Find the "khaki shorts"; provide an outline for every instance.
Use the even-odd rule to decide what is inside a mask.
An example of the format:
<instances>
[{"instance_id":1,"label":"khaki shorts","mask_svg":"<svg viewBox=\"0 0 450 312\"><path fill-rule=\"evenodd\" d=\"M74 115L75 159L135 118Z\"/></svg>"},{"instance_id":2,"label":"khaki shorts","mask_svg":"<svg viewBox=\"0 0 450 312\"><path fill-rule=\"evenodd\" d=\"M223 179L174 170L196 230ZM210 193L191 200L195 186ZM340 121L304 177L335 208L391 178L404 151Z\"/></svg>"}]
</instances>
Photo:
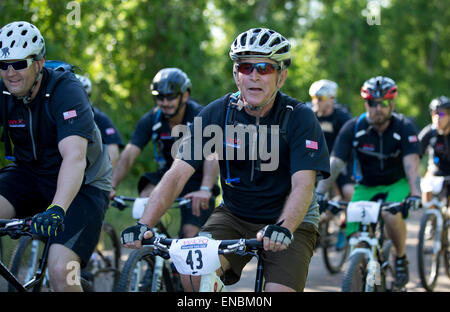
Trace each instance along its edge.
<instances>
[{"instance_id":1,"label":"khaki shorts","mask_svg":"<svg viewBox=\"0 0 450 312\"><path fill-rule=\"evenodd\" d=\"M264 267L264 277L266 283L272 282L284 285L299 291L303 291L306 281L310 262L316 241L319 234L316 227L311 223L307 222L303 222L294 233L294 239L287 250L276 252L263 252L262 256ZM219 240L244 238L248 239L256 237L257 232L263 228L266 224L257 224L246 222L230 213L227 208L222 205L216 208L206 223L200 231L211 233L213 238ZM246 264L251 260L251 256L241 256L230 254L225 256L231 265L231 269L225 272L222 278L225 285L230 285L239 281L242 271Z\"/></svg>"}]
</instances>

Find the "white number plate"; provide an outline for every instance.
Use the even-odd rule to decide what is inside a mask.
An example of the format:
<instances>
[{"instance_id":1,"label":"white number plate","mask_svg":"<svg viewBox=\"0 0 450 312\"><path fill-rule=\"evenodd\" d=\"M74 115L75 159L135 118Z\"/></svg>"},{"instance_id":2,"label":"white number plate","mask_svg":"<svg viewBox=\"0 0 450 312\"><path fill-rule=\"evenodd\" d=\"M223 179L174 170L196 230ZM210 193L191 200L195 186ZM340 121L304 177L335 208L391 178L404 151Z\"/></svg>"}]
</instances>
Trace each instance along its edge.
<instances>
[{"instance_id":1,"label":"white number plate","mask_svg":"<svg viewBox=\"0 0 450 312\"><path fill-rule=\"evenodd\" d=\"M173 240L168 252L177 270L180 274L193 275L206 275L215 272L220 266L220 262L218 253L218 249L221 241L207 238L207 237L200 236L198 237L183 239Z\"/></svg>"},{"instance_id":2,"label":"white number plate","mask_svg":"<svg viewBox=\"0 0 450 312\"><path fill-rule=\"evenodd\" d=\"M347 222L360 222L364 224L377 223L379 215L381 204L377 202L367 201L359 201L355 202L349 202L347 209Z\"/></svg>"},{"instance_id":3,"label":"white number plate","mask_svg":"<svg viewBox=\"0 0 450 312\"><path fill-rule=\"evenodd\" d=\"M134 202L132 209L132 217L135 219L140 219L142 216L145 209L145 207L148 201L148 197L144 197L146 198L136 198L136 200Z\"/></svg>"},{"instance_id":4,"label":"white number plate","mask_svg":"<svg viewBox=\"0 0 450 312\"><path fill-rule=\"evenodd\" d=\"M421 191L424 192L431 192L434 194L439 194L442 190L445 177L441 176L428 176L430 177L422 178L420 183Z\"/></svg>"}]
</instances>

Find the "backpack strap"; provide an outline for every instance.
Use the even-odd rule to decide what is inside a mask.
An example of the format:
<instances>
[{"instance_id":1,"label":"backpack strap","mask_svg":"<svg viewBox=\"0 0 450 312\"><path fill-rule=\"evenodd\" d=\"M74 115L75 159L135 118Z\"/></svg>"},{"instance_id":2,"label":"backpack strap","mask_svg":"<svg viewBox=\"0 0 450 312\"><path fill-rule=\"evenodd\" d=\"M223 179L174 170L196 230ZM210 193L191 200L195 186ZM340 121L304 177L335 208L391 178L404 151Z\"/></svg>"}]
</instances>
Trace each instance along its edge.
<instances>
[{"instance_id":1,"label":"backpack strap","mask_svg":"<svg viewBox=\"0 0 450 312\"><path fill-rule=\"evenodd\" d=\"M2 138L4 142L5 158L6 160L15 162L15 158L12 151L12 144L11 139L9 135L9 128L8 117L9 109L13 103L12 104L13 99L11 93L3 89L3 82L2 85L2 94L4 101L2 108L2 117L3 129Z\"/></svg>"},{"instance_id":2,"label":"backpack strap","mask_svg":"<svg viewBox=\"0 0 450 312\"><path fill-rule=\"evenodd\" d=\"M361 135L365 134L365 130L364 132L359 132L358 129L360 124L362 120L366 118L367 113L364 113L359 116L354 128L353 145L353 176L356 182L358 182L362 180L362 175L359 161L357 157L357 151L356 149L358 144L358 140L357 140Z\"/></svg>"},{"instance_id":3,"label":"backpack strap","mask_svg":"<svg viewBox=\"0 0 450 312\"><path fill-rule=\"evenodd\" d=\"M153 132L152 137L153 151L155 160L157 163L160 169L164 168L166 164L166 162L159 147L158 146L158 139L160 136L160 130L162 126L161 121L161 114L162 112L160 108L156 108L154 112L155 114L152 129Z\"/></svg>"},{"instance_id":4,"label":"backpack strap","mask_svg":"<svg viewBox=\"0 0 450 312\"><path fill-rule=\"evenodd\" d=\"M231 95L225 106L223 139L224 151L224 158L226 167L226 171L227 175L225 178L225 183L230 186L232 186L232 183L240 183L240 178L238 177L232 178L230 174L229 164L227 156L227 149L226 130L227 125L234 124L235 115L236 113L236 109L238 108L238 104L240 92L239 91Z\"/></svg>"}]
</instances>

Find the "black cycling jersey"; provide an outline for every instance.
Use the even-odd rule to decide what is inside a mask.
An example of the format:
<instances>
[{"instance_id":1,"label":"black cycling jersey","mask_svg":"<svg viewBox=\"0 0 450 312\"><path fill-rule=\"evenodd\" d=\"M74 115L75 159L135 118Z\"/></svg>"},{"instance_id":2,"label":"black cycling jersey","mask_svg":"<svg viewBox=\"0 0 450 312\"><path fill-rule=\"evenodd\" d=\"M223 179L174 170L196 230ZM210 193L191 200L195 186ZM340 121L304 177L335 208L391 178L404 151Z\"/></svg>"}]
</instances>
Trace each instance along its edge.
<instances>
[{"instance_id":1,"label":"black cycling jersey","mask_svg":"<svg viewBox=\"0 0 450 312\"><path fill-rule=\"evenodd\" d=\"M406 176L405 175L403 164L403 157L409 154L415 153L420 154L420 148L416 130L414 125L407 118L400 114L393 113L391 117L389 126L381 135L376 131L366 118L361 119L356 130L359 117L353 118L346 123L341 130L336 140L332 155L337 157L345 161L349 161L353 155L353 149L356 148L357 153L357 158L359 162L362 175L362 180L358 183L368 186L389 185Z\"/></svg>"},{"instance_id":2,"label":"black cycling jersey","mask_svg":"<svg viewBox=\"0 0 450 312\"><path fill-rule=\"evenodd\" d=\"M71 72L62 72L44 68L41 86L37 95L33 101L26 105L15 97L9 94L1 83L3 93L0 97L0 107L7 105L7 109L0 109L0 121L3 125L5 118L4 113L7 112L6 120L8 128L8 133L14 147L15 163L24 167L38 175L57 177L62 160L57 144L64 138L75 135L88 139L87 160L84 183L109 191L110 190L111 168L107 154L106 148L103 148L100 131L93 121L94 115L88 98L77 78ZM49 100L45 100L46 87L51 79L56 79L58 83L53 91Z\"/></svg>"},{"instance_id":3,"label":"black cycling jersey","mask_svg":"<svg viewBox=\"0 0 450 312\"><path fill-rule=\"evenodd\" d=\"M155 108L141 117L131 137L130 143L135 145L142 149L148 144L150 140L154 140L155 146L153 148L157 150L155 155L156 161L160 163L160 170L165 173L173 163L173 159L171 151L173 143L179 138L175 137L172 137L171 129L167 119L161 114L159 108ZM181 125L190 125L198 114L204 107L190 98L186 103L186 108ZM187 189L191 191L198 190L201 185L203 174L202 167L190 179L187 184Z\"/></svg>"},{"instance_id":4,"label":"black cycling jersey","mask_svg":"<svg viewBox=\"0 0 450 312\"><path fill-rule=\"evenodd\" d=\"M121 148L125 147L123 142L122 138L118 130L113 123L107 114L106 114L98 108L94 106L94 120L99 128L104 143L108 145L111 144L117 144Z\"/></svg>"},{"instance_id":5,"label":"black cycling jersey","mask_svg":"<svg viewBox=\"0 0 450 312\"><path fill-rule=\"evenodd\" d=\"M346 122L352 118L347 109L343 108L340 104L334 104L334 110L332 114L328 116L317 117L320 124L325 137L327 143L328 149L331 153L334 143L339 131Z\"/></svg>"},{"instance_id":6,"label":"black cycling jersey","mask_svg":"<svg viewBox=\"0 0 450 312\"><path fill-rule=\"evenodd\" d=\"M274 158L278 157L278 162L273 171L263 170L263 166L275 160L249 156L255 145L250 143L248 132L245 137L233 136L220 137L219 141L226 151L219 156L220 173L224 204L233 214L249 222L269 224L274 223L281 213L285 201L291 189L291 176L299 170L316 170L318 177L329 177L329 156L324 136L319 124L312 111L304 104L280 92L276 96L274 106L266 116L259 119L258 130L264 125L268 133L264 141L260 139L262 132L258 132L257 137L253 142L258 142L257 156L262 148L271 153ZM228 104L231 94L227 94L211 103L199 114L203 130L210 125L220 127L223 135ZM182 158L195 169L201 168L205 155L201 154L200 159L196 157L195 145L198 133L191 128L191 133L195 139L187 138L183 143L180 153ZM289 118L286 140L280 135L274 139L279 142L278 150L271 150L277 148L271 138L271 125L279 125L277 118L286 105L290 105L294 108ZM238 126L256 125L256 118L248 114L243 109L236 111L233 126ZM206 150L214 136L208 135L202 135L202 149ZM190 144L190 154L184 155L183 144ZM239 152L244 149L245 158L238 158ZM229 160L232 153L236 153L233 160ZM259 144L268 142L265 147ZM227 181L236 181L227 185ZM225 158L227 151L230 157ZM221 152L216 149L210 149L214 151Z\"/></svg>"},{"instance_id":7,"label":"black cycling jersey","mask_svg":"<svg viewBox=\"0 0 450 312\"><path fill-rule=\"evenodd\" d=\"M422 154L428 153L428 166L427 170L431 173L436 176L446 176L450 175L450 135L443 135L439 134L437 130L432 124L428 125L420 132L419 137L421 148Z\"/></svg>"}]
</instances>

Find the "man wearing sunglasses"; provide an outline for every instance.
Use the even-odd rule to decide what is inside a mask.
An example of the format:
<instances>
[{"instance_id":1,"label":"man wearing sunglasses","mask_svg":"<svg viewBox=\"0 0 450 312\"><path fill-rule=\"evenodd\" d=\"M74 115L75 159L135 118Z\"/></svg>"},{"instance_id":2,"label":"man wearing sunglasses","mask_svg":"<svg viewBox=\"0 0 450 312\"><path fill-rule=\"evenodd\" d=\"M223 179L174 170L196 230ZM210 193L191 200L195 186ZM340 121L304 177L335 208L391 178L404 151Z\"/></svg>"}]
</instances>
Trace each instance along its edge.
<instances>
[{"instance_id":1,"label":"man wearing sunglasses","mask_svg":"<svg viewBox=\"0 0 450 312\"><path fill-rule=\"evenodd\" d=\"M397 93L397 86L391 78L381 76L377 76L366 81L361 88L361 95L365 102L366 113L350 120L343 126L336 139L335 146L331 154L331 177L318 183L317 192L324 194L330 187L347 162L352 159L353 175L357 183L353 194L352 201L372 200L381 194L387 202L400 202L405 200L405 211L401 214L393 215L389 213L382 214L386 226L387 232L393 243L396 253L395 269L396 287L400 288L405 286L409 280L408 263L405 253L406 249L406 220L409 209L418 209L421 203L420 179L418 173L420 149L416 129L412 122L404 116L394 112L395 100ZM347 236L351 235L359 229L359 224L352 222L347 222L346 229Z\"/></svg>"},{"instance_id":2,"label":"man wearing sunglasses","mask_svg":"<svg viewBox=\"0 0 450 312\"><path fill-rule=\"evenodd\" d=\"M432 100L429 106L432 122L432 123L428 125L420 132L419 137L422 154L428 153L428 165L424 178L436 176L450 176L450 99L445 96L441 96ZM423 205L424 204L431 201L432 197L432 192L427 192L423 191L422 196Z\"/></svg>"},{"instance_id":3,"label":"man wearing sunglasses","mask_svg":"<svg viewBox=\"0 0 450 312\"><path fill-rule=\"evenodd\" d=\"M172 148L176 138L171 135L173 126L192 124L195 116L204 108L190 97L191 81L183 71L177 68L163 68L156 74L150 86L150 90L153 96L157 106L146 114L140 119L130 140L121 154L117 166L113 172L112 183L114 190L126 176L136 159L141 153L144 147L152 140L154 157L159 167L157 171L143 174L138 183L139 197L148 197L164 175L173 163ZM192 209L182 209L182 235L186 238L195 236L214 208L215 198L220 191L216 184L218 167L217 161L208 161L188 182L180 195L192 199ZM111 198L116 193L112 191ZM139 225L133 227L138 229Z\"/></svg>"},{"instance_id":4,"label":"man wearing sunglasses","mask_svg":"<svg viewBox=\"0 0 450 312\"><path fill-rule=\"evenodd\" d=\"M72 73L44 68L45 42L39 30L33 25L27 22L12 22L0 29L0 73L1 77L0 114L6 157L15 162L0 170L0 218L21 218L33 216L30 228L32 233L49 237L52 243L50 247L48 264L51 287L56 291L81 291L79 268L86 265L98 241L105 211L109 203L108 195L111 189L111 167L105 146L102 144L100 132L94 122L93 114L89 100L80 83ZM76 270L67 270L69 266ZM75 280L70 277L79 276Z\"/></svg>"},{"instance_id":5,"label":"man wearing sunglasses","mask_svg":"<svg viewBox=\"0 0 450 312\"><path fill-rule=\"evenodd\" d=\"M203 128L210 126L220 127L223 137L223 155L218 149L210 151L217 153L219 158L221 184L223 191L223 203L217 207L202 229L216 239L256 238L263 242L265 291L303 291L318 232L319 210L314 194L315 179L329 176L329 157L324 135L311 109L303 103L279 92L287 77L287 69L291 62L290 42L279 33L267 28L254 28L240 34L231 45L229 54L233 64L233 76L239 92L229 93L206 106L199 115ZM173 199L192 174L201 167L205 159L211 155L207 152L199 158L195 157L195 144L200 138L201 148L205 147L209 137L196 137L195 131L192 138L187 138L182 142L181 159L177 159L161 181L160 186L152 194L140 223L153 226L169 206L162 199ZM263 135L255 131L252 136L257 138L251 142L248 138L252 135L245 135L246 139L238 139L226 132L236 126L239 130L264 128L271 132L270 140L279 142L279 146L270 144L271 152L279 157L278 163L272 169L264 169L267 159L249 156L256 150L269 149L268 141L258 140ZM221 257L222 268L217 271L227 286L240 280L242 269L252 258L227 255ZM186 291L198 290L199 276L184 276L182 280ZM130 238L125 244L130 247L141 248L140 237L135 236L134 240ZM238 153L243 150L246 156L242 159L231 158L227 154ZM287 121L286 136L280 133ZM279 117L290 111L288 119ZM149 238L152 234L149 230L144 237ZM184 146L191 151L184 155Z\"/></svg>"}]
</instances>

